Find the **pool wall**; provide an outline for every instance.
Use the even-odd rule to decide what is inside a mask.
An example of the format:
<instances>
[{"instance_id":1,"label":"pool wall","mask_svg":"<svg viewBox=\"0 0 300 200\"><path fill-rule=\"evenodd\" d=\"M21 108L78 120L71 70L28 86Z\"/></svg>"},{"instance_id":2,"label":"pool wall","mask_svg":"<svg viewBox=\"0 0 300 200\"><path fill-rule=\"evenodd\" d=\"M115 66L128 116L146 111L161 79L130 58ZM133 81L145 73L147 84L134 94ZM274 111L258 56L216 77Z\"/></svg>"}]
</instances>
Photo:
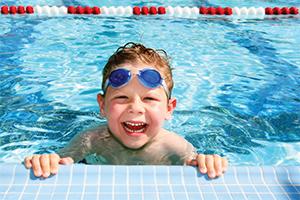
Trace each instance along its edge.
<instances>
[{"instance_id":1,"label":"pool wall","mask_svg":"<svg viewBox=\"0 0 300 200\"><path fill-rule=\"evenodd\" d=\"M171 199L186 200L216 199L227 200L260 199L264 200L275 199L285 200L286 199L295 200L300 199L300 166L295 166L277 167L267 166L257 167L233 166L229 168L225 175L216 179L208 179L206 175L202 175L198 173L196 168L188 166L123 166L101 165L86 165L78 164L66 166L61 166L58 174L47 179L42 179L34 177L31 170L26 170L24 166L20 164L0 164L0 198L4 200L15 199L80 199L139 199L161 199L166 200Z\"/></svg>"}]
</instances>

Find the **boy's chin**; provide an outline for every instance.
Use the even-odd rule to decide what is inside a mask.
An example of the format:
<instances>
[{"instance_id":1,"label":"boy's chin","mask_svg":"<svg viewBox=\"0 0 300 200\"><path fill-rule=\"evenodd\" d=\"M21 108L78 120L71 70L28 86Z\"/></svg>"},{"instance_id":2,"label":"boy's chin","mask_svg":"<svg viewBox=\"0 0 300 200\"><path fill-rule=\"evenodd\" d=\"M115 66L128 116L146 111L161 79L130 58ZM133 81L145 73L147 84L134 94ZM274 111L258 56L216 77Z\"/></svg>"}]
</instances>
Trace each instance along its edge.
<instances>
[{"instance_id":1,"label":"boy's chin","mask_svg":"<svg viewBox=\"0 0 300 200\"><path fill-rule=\"evenodd\" d=\"M147 142L138 142L127 144L126 144L122 142L122 143L126 148L134 150L138 150L144 148L146 146Z\"/></svg>"}]
</instances>

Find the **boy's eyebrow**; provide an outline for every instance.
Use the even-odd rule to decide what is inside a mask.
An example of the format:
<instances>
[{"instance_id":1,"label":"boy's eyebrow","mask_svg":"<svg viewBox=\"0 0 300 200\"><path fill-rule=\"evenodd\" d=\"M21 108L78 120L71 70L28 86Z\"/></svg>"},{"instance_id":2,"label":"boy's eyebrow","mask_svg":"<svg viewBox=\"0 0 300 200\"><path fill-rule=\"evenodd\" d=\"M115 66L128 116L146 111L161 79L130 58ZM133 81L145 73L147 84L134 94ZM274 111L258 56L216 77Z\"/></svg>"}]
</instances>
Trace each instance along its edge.
<instances>
[{"instance_id":1,"label":"boy's eyebrow","mask_svg":"<svg viewBox=\"0 0 300 200\"><path fill-rule=\"evenodd\" d=\"M152 90L149 90L145 93L148 94L152 94L150 95L154 94L152 95L156 94L154 95L159 95L161 94L157 94L155 90L151 89ZM158 89L160 88L155 88Z\"/></svg>"},{"instance_id":2,"label":"boy's eyebrow","mask_svg":"<svg viewBox=\"0 0 300 200\"><path fill-rule=\"evenodd\" d=\"M110 91L111 95L117 95L121 93L121 94L125 94L125 92L123 92L122 93L121 88L112 88L110 89L114 89Z\"/></svg>"},{"instance_id":3,"label":"boy's eyebrow","mask_svg":"<svg viewBox=\"0 0 300 200\"><path fill-rule=\"evenodd\" d=\"M113 88L113 91L110 91L110 92L112 96L123 95L128 96L128 95L127 91L122 91L122 88ZM153 95L160 96L160 94L157 94L155 90L157 89L161 89L159 88L151 89L147 89L145 88L146 91L142 94L145 95Z\"/></svg>"}]
</instances>

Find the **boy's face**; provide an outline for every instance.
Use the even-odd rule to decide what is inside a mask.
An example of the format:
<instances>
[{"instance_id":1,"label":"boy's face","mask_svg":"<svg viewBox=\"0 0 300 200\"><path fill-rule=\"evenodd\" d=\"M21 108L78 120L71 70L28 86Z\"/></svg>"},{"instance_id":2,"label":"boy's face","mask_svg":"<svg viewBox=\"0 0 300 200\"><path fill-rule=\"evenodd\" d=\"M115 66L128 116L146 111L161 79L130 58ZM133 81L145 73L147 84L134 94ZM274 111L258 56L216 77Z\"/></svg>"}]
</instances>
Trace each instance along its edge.
<instances>
[{"instance_id":1,"label":"boy's face","mask_svg":"<svg viewBox=\"0 0 300 200\"><path fill-rule=\"evenodd\" d=\"M165 91L162 86L152 89L147 88L140 83L136 75L139 70L149 67L143 63L133 64L126 63L120 66L130 70L133 75L130 81L124 87L116 88L108 87L106 91L105 97L98 95L98 101L101 113L107 118L108 126L113 135L125 146L132 149L137 149L142 147L153 139L162 129L164 121L171 118L171 115L176 105L176 99L168 99Z\"/></svg>"}]
</instances>

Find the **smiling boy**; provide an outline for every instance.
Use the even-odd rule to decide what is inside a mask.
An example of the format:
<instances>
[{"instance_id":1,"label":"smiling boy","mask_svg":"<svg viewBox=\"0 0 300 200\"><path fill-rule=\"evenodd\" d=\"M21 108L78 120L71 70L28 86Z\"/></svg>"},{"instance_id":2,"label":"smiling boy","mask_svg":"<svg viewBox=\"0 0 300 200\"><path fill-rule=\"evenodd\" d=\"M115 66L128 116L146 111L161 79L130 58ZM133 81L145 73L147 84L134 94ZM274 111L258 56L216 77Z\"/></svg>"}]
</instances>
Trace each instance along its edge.
<instances>
[{"instance_id":1,"label":"smiling boy","mask_svg":"<svg viewBox=\"0 0 300 200\"><path fill-rule=\"evenodd\" d=\"M36 176L48 177L51 174L56 174L58 170L58 164L69 164L83 160L87 163L98 164L121 164L132 165L136 164L161 165L169 164L178 165L197 165L201 173L207 173L210 178L220 176L227 168L227 160L217 155L211 155L197 154L195 148L187 141L178 135L163 128L164 121L171 119L173 111L176 106L176 99L170 96L173 88L173 82L171 70L165 51L156 51L139 44L129 43L124 46L119 48L109 59L103 70L102 90L104 94L98 94L97 99L100 109L101 115L107 119L107 125L98 127L75 136L70 143L56 154L34 155L25 158L25 167L32 168Z\"/></svg>"}]
</instances>

